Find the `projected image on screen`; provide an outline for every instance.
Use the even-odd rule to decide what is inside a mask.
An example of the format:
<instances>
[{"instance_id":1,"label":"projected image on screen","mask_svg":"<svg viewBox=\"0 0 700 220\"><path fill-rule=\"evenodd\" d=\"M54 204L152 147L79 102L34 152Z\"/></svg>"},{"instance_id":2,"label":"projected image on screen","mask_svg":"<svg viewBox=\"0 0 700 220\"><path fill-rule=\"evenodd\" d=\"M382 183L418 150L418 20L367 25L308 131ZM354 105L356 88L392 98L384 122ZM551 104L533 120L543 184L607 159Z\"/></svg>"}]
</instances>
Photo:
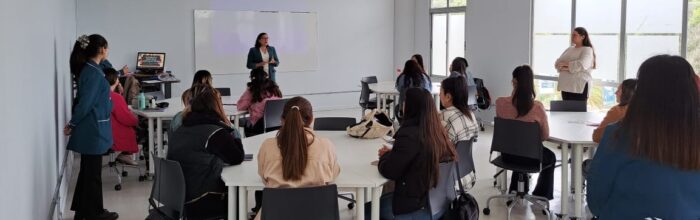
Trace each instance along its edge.
<instances>
[{"instance_id":1,"label":"projected image on screen","mask_svg":"<svg viewBox=\"0 0 700 220\"><path fill-rule=\"evenodd\" d=\"M164 53L138 53L137 58L137 69L164 69L165 55Z\"/></svg>"}]
</instances>

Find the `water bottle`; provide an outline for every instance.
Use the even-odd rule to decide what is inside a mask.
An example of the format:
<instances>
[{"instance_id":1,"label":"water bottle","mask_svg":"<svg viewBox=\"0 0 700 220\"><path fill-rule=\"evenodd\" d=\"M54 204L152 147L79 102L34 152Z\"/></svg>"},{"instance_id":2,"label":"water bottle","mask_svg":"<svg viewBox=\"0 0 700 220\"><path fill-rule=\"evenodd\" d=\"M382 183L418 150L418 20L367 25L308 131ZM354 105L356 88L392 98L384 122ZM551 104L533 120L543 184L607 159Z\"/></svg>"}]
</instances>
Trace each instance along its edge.
<instances>
[{"instance_id":1,"label":"water bottle","mask_svg":"<svg viewBox=\"0 0 700 220\"><path fill-rule=\"evenodd\" d=\"M145 94L142 92L141 92L138 97L139 106L137 107L141 110L143 110L146 106Z\"/></svg>"}]
</instances>

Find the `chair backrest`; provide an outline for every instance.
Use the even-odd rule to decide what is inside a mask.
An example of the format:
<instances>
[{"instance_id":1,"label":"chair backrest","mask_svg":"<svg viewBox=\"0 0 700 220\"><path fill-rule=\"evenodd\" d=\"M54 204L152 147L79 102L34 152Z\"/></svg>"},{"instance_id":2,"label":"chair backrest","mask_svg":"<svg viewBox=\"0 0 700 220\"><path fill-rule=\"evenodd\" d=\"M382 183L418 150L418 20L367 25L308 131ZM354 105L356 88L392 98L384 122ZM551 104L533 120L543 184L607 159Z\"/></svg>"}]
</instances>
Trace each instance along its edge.
<instances>
[{"instance_id":1,"label":"chair backrest","mask_svg":"<svg viewBox=\"0 0 700 220\"><path fill-rule=\"evenodd\" d=\"M587 102L585 101L571 100L552 100L554 101L550 101L550 111L554 111L573 112L586 112L587 110Z\"/></svg>"},{"instance_id":2,"label":"chair backrest","mask_svg":"<svg viewBox=\"0 0 700 220\"><path fill-rule=\"evenodd\" d=\"M375 76L369 76L367 77L363 77L361 81L362 82L364 82L370 84L377 83L378 81L377 82L377 77Z\"/></svg>"},{"instance_id":3,"label":"chair backrest","mask_svg":"<svg viewBox=\"0 0 700 220\"><path fill-rule=\"evenodd\" d=\"M160 213L165 215L172 219L178 219L182 218L184 213L185 195L186 191L184 175L179 163L176 161L168 160L164 158L156 157L154 153L151 157L153 161L155 169L155 175L151 195L149 199L152 206L159 203L163 205L159 207L153 207L160 211Z\"/></svg>"},{"instance_id":4,"label":"chair backrest","mask_svg":"<svg viewBox=\"0 0 700 220\"><path fill-rule=\"evenodd\" d=\"M230 88L214 88L219 92L221 96L231 96L231 93Z\"/></svg>"},{"instance_id":5,"label":"chair backrest","mask_svg":"<svg viewBox=\"0 0 700 220\"><path fill-rule=\"evenodd\" d=\"M455 188L456 177L455 172L455 162L442 162L439 166L439 175L438 182L435 188L431 188L428 193L429 199L429 204L432 216L440 212L448 209L452 200L456 197Z\"/></svg>"},{"instance_id":6,"label":"chair backrest","mask_svg":"<svg viewBox=\"0 0 700 220\"><path fill-rule=\"evenodd\" d=\"M369 88L369 84L373 84L378 82L376 76L370 76L366 77L361 78L361 88L362 86L359 102L360 106L364 105L369 102L369 96L372 92Z\"/></svg>"},{"instance_id":7,"label":"chair backrest","mask_svg":"<svg viewBox=\"0 0 700 220\"><path fill-rule=\"evenodd\" d=\"M469 86L467 87L468 91L468 105L477 105L477 87L475 86Z\"/></svg>"},{"instance_id":8,"label":"chair backrest","mask_svg":"<svg viewBox=\"0 0 700 220\"><path fill-rule=\"evenodd\" d=\"M338 131L345 131L347 127L356 124L356 118L348 117L323 117L319 118L315 118L314 122L314 126L313 129L315 130Z\"/></svg>"},{"instance_id":9,"label":"chair backrest","mask_svg":"<svg viewBox=\"0 0 700 220\"><path fill-rule=\"evenodd\" d=\"M294 219L317 220L339 220L339 212L337 194L338 193L336 185L324 185L324 186L301 188L265 188L263 191L263 199L261 215L261 220L281 220Z\"/></svg>"},{"instance_id":10,"label":"chair backrest","mask_svg":"<svg viewBox=\"0 0 700 220\"><path fill-rule=\"evenodd\" d=\"M459 179L467 175L472 172L475 172L475 168L472 151L474 140L470 139L465 141L460 141L456 143L456 151L458 155L458 159Z\"/></svg>"},{"instance_id":11,"label":"chair backrest","mask_svg":"<svg viewBox=\"0 0 700 220\"><path fill-rule=\"evenodd\" d=\"M494 120L494 130L491 151L496 151L505 154L529 158L542 161L542 144L541 133L539 125L537 122L525 122L517 120L505 119L496 117Z\"/></svg>"},{"instance_id":12,"label":"chair backrest","mask_svg":"<svg viewBox=\"0 0 700 220\"><path fill-rule=\"evenodd\" d=\"M278 99L274 100L267 100L265 104L264 113L263 119L265 132L272 130L281 126L281 120L283 109L285 105L289 99Z\"/></svg>"}]
</instances>

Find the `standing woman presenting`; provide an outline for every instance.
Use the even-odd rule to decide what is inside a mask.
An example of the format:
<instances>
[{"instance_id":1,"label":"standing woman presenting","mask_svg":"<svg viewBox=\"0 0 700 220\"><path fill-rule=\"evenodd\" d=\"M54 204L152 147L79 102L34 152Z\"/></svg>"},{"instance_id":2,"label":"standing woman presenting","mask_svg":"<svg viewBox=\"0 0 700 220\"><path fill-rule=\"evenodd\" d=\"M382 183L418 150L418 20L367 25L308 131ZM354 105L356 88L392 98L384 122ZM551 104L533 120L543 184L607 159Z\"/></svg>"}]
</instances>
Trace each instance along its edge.
<instances>
[{"instance_id":1,"label":"standing woman presenting","mask_svg":"<svg viewBox=\"0 0 700 220\"><path fill-rule=\"evenodd\" d=\"M112 220L119 218L117 213L107 211L103 206L101 173L102 165L102 156L113 144L111 123L110 121L112 106L110 99L110 87L100 64L108 57L108 44L105 38L96 34L88 36L83 35L75 43L70 59L70 67L72 75L78 75L78 85L76 102L70 122L64 128L64 133L70 136L67 147L71 150L81 154L80 168L71 207L75 214L74 220L88 219Z\"/></svg>"},{"instance_id":2,"label":"standing woman presenting","mask_svg":"<svg viewBox=\"0 0 700 220\"><path fill-rule=\"evenodd\" d=\"M255 46L252 48L250 48L247 59L247 69L263 68L264 71L269 74L269 78L273 81L277 82L276 81L275 73L276 73L275 67L279 66L279 60L275 48L271 46L269 46L268 42L269 38L267 34L263 32L258 35L256 39Z\"/></svg>"},{"instance_id":3,"label":"standing woman presenting","mask_svg":"<svg viewBox=\"0 0 700 220\"><path fill-rule=\"evenodd\" d=\"M592 79L591 72L596 66L596 60L595 53L586 29L582 27L576 27L572 33L572 42L574 45L566 49L560 57L555 61L555 67L559 73L558 84L558 90L561 90L562 100L576 100L587 101L588 97L588 93L589 83Z\"/></svg>"}]
</instances>

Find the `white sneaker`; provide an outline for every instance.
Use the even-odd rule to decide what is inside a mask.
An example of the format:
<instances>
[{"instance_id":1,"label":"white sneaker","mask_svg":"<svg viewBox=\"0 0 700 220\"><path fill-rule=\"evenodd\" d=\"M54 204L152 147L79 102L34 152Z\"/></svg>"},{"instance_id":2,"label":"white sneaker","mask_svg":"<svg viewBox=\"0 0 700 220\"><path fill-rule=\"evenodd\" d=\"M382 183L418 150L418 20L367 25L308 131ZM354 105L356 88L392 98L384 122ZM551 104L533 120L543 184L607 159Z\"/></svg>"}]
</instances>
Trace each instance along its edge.
<instances>
[{"instance_id":1,"label":"white sneaker","mask_svg":"<svg viewBox=\"0 0 700 220\"><path fill-rule=\"evenodd\" d=\"M133 160L131 155L121 154L117 156L116 160L121 163L129 165L132 165L135 166L139 164L137 162Z\"/></svg>"}]
</instances>

